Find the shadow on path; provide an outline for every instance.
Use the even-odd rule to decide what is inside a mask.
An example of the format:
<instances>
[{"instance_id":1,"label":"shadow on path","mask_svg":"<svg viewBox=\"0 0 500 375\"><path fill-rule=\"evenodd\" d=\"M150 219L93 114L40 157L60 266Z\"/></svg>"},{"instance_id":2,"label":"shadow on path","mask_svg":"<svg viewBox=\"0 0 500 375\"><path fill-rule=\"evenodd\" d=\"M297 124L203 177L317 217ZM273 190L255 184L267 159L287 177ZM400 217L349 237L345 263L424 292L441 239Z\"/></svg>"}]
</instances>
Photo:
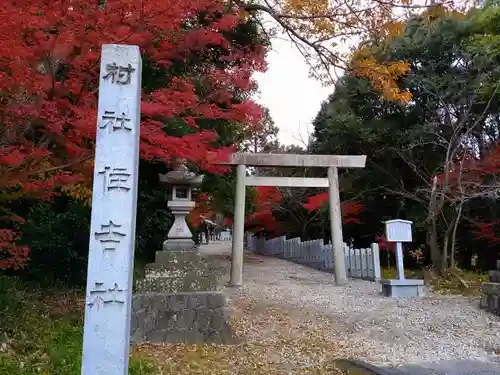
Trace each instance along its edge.
<instances>
[{"instance_id":1,"label":"shadow on path","mask_svg":"<svg viewBox=\"0 0 500 375\"><path fill-rule=\"evenodd\" d=\"M435 362L422 363L418 365L413 364L403 365L395 367L379 367L373 366L364 362L353 360L340 360L337 364L340 369L348 370L349 375L496 375L500 374L500 363L488 363L472 360L447 360Z\"/></svg>"}]
</instances>

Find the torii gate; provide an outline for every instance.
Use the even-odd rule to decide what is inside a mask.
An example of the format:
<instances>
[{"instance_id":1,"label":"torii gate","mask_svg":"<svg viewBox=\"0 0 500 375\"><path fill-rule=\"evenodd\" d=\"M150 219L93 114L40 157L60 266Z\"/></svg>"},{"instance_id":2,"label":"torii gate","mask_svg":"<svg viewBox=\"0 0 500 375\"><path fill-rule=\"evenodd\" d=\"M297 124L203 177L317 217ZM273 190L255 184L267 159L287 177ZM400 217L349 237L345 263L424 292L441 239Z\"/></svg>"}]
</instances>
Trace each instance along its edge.
<instances>
[{"instance_id":1,"label":"torii gate","mask_svg":"<svg viewBox=\"0 0 500 375\"><path fill-rule=\"evenodd\" d=\"M218 164L237 166L237 173L233 227L231 271L230 284L234 286L240 286L244 283L242 279L243 271L243 257L245 202L246 186L307 187L328 187L329 199L330 224L332 239L335 281L337 285L343 285L347 283L347 276L344 261L343 246L342 223L339 192L338 168L364 168L366 163L366 155L312 155L290 154L246 153L234 153L230 155L229 161L218 162ZM267 177L246 176L246 166L265 167L317 167L328 168L328 178Z\"/></svg>"}]
</instances>

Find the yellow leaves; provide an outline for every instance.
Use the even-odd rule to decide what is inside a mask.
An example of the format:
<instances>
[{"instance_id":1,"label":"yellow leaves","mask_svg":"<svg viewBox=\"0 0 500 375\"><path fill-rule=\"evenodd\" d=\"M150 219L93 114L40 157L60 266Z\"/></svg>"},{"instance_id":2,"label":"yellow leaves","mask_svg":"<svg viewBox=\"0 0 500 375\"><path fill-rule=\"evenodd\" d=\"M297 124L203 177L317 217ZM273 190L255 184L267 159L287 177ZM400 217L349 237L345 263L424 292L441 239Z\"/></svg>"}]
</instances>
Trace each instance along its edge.
<instances>
[{"instance_id":1,"label":"yellow leaves","mask_svg":"<svg viewBox=\"0 0 500 375\"><path fill-rule=\"evenodd\" d=\"M354 73L358 76L369 79L372 84L374 89L379 92L384 99L391 101L406 103L410 101L412 97L410 92L400 90L397 81L405 75L407 74L410 69L410 64L406 62L402 61L391 62L386 64L377 62L374 57L366 57L354 61ZM366 56L366 51L364 53Z\"/></svg>"},{"instance_id":2,"label":"yellow leaves","mask_svg":"<svg viewBox=\"0 0 500 375\"><path fill-rule=\"evenodd\" d=\"M161 374L169 375L172 374L180 375L187 374L215 374L220 375L229 374L228 362L222 355L222 351L220 346L212 345L191 345L177 344L149 345L145 344L137 347L137 353L142 357L146 357L157 364Z\"/></svg>"},{"instance_id":3,"label":"yellow leaves","mask_svg":"<svg viewBox=\"0 0 500 375\"><path fill-rule=\"evenodd\" d=\"M406 103L410 101L412 97L410 91L401 91L398 85L398 81L408 73L410 69L410 64L404 61L384 62L378 62L371 50L368 46L363 46L352 53L352 61L353 73L357 76L365 78L371 82L374 89L381 94L384 99L391 101ZM397 22L392 22L386 26L387 35L396 36L397 33L402 33L404 29L404 24Z\"/></svg>"},{"instance_id":4,"label":"yellow leaves","mask_svg":"<svg viewBox=\"0 0 500 375\"><path fill-rule=\"evenodd\" d=\"M352 67L355 75L366 78L371 82L374 89L380 93L383 98L387 100L405 103L411 101L413 95L408 91L401 91L397 83L410 71L410 63L403 61L379 61L374 55L380 53L383 55L390 52L386 50L392 45L392 39L402 35L405 29L405 23L398 20L392 19L374 27L376 37L372 35L370 39L371 44L365 45L352 53ZM434 23L446 17L451 17L455 19L464 19L464 14L455 10L452 10L442 5L434 5L428 7L421 15L424 21L430 24ZM411 0L398 0L403 4L408 4Z\"/></svg>"},{"instance_id":5,"label":"yellow leaves","mask_svg":"<svg viewBox=\"0 0 500 375\"><path fill-rule=\"evenodd\" d=\"M327 37L333 36L336 31L336 25L338 25L338 20L333 15L331 4L328 0L285 0L281 7L281 13L287 15L286 20L294 30L307 37L312 37L315 39L321 39Z\"/></svg>"},{"instance_id":6,"label":"yellow leaves","mask_svg":"<svg viewBox=\"0 0 500 375\"><path fill-rule=\"evenodd\" d=\"M410 64L406 62L402 61L398 61L394 63L392 63L386 67L386 72L392 76L397 76L397 77L405 75L410 69Z\"/></svg>"},{"instance_id":7,"label":"yellow leaves","mask_svg":"<svg viewBox=\"0 0 500 375\"><path fill-rule=\"evenodd\" d=\"M68 185L61 188L62 191L69 196L81 202L87 206L91 206L92 194L92 190L90 186L91 182L90 180L79 184ZM94 164L94 160L90 159L81 164L80 168L84 175L91 175L93 170Z\"/></svg>"},{"instance_id":8,"label":"yellow leaves","mask_svg":"<svg viewBox=\"0 0 500 375\"><path fill-rule=\"evenodd\" d=\"M429 22L433 22L437 20L441 19L445 17L450 17L457 20L461 20L465 18L465 13L452 9L450 9L442 5L433 5L435 6L430 6L427 10L422 13L424 19Z\"/></svg>"},{"instance_id":9,"label":"yellow leaves","mask_svg":"<svg viewBox=\"0 0 500 375\"><path fill-rule=\"evenodd\" d=\"M399 21L393 21L388 23L383 26L381 31L382 37L388 38L392 37L396 37L402 34L404 30L405 25L403 22Z\"/></svg>"},{"instance_id":10,"label":"yellow leaves","mask_svg":"<svg viewBox=\"0 0 500 375\"><path fill-rule=\"evenodd\" d=\"M448 11L447 10L444 6L440 5L436 5L434 6L430 6L423 14L424 18L425 18L430 21L431 21L442 18L446 15Z\"/></svg>"},{"instance_id":11,"label":"yellow leaves","mask_svg":"<svg viewBox=\"0 0 500 375\"><path fill-rule=\"evenodd\" d=\"M71 185L63 187L62 190L64 193L73 198L76 200L80 201L86 205L89 206L91 205L92 194L92 190L83 184L79 184L75 185Z\"/></svg>"},{"instance_id":12,"label":"yellow leaves","mask_svg":"<svg viewBox=\"0 0 500 375\"><path fill-rule=\"evenodd\" d=\"M316 23L316 29L320 32L332 31L332 33L334 29L334 25L333 25L329 22L327 20L323 20Z\"/></svg>"},{"instance_id":13,"label":"yellow leaves","mask_svg":"<svg viewBox=\"0 0 500 375\"><path fill-rule=\"evenodd\" d=\"M303 0L287 0L285 4L285 8L289 8L291 10L302 10L306 7L308 2Z\"/></svg>"},{"instance_id":14,"label":"yellow leaves","mask_svg":"<svg viewBox=\"0 0 500 375\"><path fill-rule=\"evenodd\" d=\"M362 60L368 60L373 59L373 54L371 50L366 46L362 46L362 47L352 51L352 61L361 63ZM364 61L365 65L370 63L368 61Z\"/></svg>"},{"instance_id":15,"label":"yellow leaves","mask_svg":"<svg viewBox=\"0 0 500 375\"><path fill-rule=\"evenodd\" d=\"M450 11L450 13L449 13L452 18L458 20L464 20L466 16L464 13L456 11Z\"/></svg>"},{"instance_id":16,"label":"yellow leaves","mask_svg":"<svg viewBox=\"0 0 500 375\"><path fill-rule=\"evenodd\" d=\"M284 4L284 9L288 11L306 11L310 16L327 15L329 8L329 0L286 0Z\"/></svg>"}]
</instances>

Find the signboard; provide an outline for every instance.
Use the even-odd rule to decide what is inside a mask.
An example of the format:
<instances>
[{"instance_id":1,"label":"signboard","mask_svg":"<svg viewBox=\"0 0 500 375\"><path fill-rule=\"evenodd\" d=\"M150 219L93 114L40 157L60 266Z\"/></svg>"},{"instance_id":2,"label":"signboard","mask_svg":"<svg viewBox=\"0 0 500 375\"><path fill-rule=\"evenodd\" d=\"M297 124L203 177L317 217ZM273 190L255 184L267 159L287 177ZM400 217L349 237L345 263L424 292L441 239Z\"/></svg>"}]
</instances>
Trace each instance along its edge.
<instances>
[{"instance_id":1,"label":"signboard","mask_svg":"<svg viewBox=\"0 0 500 375\"><path fill-rule=\"evenodd\" d=\"M403 220L399 219L391 220L385 222L386 228L386 238L388 242L412 242L412 221Z\"/></svg>"}]
</instances>

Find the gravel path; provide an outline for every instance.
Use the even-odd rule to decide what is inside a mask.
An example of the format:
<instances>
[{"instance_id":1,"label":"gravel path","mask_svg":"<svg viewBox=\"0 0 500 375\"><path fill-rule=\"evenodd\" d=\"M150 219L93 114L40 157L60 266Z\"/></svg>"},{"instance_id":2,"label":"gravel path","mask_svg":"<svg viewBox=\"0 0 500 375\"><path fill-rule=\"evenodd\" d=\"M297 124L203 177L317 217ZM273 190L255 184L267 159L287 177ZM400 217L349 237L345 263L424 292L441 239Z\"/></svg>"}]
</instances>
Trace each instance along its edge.
<instances>
[{"instance_id":1,"label":"gravel path","mask_svg":"<svg viewBox=\"0 0 500 375\"><path fill-rule=\"evenodd\" d=\"M458 296L439 296L431 294L425 298L395 299L380 297L378 284L360 280L351 280L347 286L335 286L332 275L279 259L245 253L244 286L238 290L227 290L231 297L256 301L263 306L278 306L295 317L297 322L307 322L318 327L335 340L344 356L356 358L377 365L404 366L408 374L413 373L416 365L435 370L424 374L487 374L500 373L500 357L496 354L500 349L500 319L479 309L477 299L469 299ZM229 247L210 246L201 251L205 253L229 255ZM475 362L480 360L482 370L474 371ZM462 360L468 360L466 365Z\"/></svg>"}]
</instances>

